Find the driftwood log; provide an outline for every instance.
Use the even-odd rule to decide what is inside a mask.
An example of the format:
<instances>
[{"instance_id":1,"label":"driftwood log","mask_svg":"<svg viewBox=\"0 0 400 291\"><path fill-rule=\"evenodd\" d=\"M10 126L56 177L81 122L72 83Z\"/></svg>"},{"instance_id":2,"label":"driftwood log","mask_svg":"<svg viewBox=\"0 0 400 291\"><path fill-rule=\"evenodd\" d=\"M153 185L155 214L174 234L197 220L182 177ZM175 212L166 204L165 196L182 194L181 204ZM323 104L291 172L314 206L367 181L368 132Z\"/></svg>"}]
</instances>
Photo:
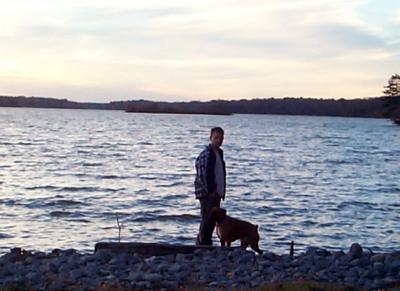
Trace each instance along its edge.
<instances>
[{"instance_id":1,"label":"driftwood log","mask_svg":"<svg viewBox=\"0 0 400 291\"><path fill-rule=\"evenodd\" d=\"M101 250L105 250L117 252L123 252L134 253L138 255L146 257L157 256L161 256L173 254L190 254L199 249L206 250L212 250L220 247L214 246L205 246L183 245L160 243L148 243L132 242L128 243L108 242L100 242L95 245L95 252Z\"/></svg>"}]
</instances>

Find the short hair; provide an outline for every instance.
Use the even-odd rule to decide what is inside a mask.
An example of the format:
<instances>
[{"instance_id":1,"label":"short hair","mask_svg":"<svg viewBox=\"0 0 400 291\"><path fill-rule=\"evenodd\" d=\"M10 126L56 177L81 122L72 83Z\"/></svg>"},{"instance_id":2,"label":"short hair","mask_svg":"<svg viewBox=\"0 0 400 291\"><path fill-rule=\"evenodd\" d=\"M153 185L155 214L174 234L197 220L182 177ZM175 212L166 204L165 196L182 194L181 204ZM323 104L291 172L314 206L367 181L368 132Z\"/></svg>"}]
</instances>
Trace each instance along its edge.
<instances>
[{"instance_id":1,"label":"short hair","mask_svg":"<svg viewBox=\"0 0 400 291\"><path fill-rule=\"evenodd\" d=\"M211 137L213 133L218 133L224 135L224 130L220 127L214 127L212 128L211 129L210 135Z\"/></svg>"}]
</instances>

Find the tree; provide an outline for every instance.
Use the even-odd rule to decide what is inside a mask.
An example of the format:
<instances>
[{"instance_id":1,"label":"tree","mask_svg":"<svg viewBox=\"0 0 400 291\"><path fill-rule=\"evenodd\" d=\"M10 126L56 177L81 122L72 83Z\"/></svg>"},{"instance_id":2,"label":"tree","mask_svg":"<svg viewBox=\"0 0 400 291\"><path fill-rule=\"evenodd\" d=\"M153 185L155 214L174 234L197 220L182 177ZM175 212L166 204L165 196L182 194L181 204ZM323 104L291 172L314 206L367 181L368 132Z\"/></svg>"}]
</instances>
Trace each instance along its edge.
<instances>
[{"instance_id":1,"label":"tree","mask_svg":"<svg viewBox=\"0 0 400 291\"><path fill-rule=\"evenodd\" d=\"M384 87L385 88L383 92L386 96L400 96L400 75L398 74L394 74L396 75L392 75L388 82L388 83L389 84Z\"/></svg>"},{"instance_id":2,"label":"tree","mask_svg":"<svg viewBox=\"0 0 400 291\"><path fill-rule=\"evenodd\" d=\"M382 100L384 101L383 105L385 109L385 116L391 118L392 120L396 120L396 124L398 119L400 122L400 75L398 74L394 74L396 75L392 75L388 82L388 85L384 87L386 89L382 92L387 96Z\"/></svg>"}]
</instances>

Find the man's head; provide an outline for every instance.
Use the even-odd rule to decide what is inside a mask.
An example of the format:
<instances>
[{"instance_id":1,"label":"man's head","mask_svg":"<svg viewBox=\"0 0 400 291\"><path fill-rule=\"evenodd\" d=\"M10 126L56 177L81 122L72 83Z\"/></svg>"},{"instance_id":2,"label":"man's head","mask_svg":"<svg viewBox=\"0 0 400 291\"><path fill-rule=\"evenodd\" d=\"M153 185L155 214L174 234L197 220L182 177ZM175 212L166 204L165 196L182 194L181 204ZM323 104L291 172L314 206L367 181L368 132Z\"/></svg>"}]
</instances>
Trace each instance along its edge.
<instances>
[{"instance_id":1,"label":"man's head","mask_svg":"<svg viewBox=\"0 0 400 291\"><path fill-rule=\"evenodd\" d=\"M220 149L218 148L222 145L224 137L224 132L222 128L220 127L213 127L211 130L210 136L210 140L211 146L213 149Z\"/></svg>"}]
</instances>

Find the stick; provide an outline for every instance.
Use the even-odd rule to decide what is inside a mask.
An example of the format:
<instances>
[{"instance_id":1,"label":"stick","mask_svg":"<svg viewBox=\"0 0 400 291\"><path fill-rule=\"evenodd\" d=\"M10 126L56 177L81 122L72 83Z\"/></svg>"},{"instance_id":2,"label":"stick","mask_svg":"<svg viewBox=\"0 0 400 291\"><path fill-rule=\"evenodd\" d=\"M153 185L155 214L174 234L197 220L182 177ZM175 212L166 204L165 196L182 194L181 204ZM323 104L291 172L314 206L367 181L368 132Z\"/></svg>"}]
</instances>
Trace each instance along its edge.
<instances>
[{"instance_id":1,"label":"stick","mask_svg":"<svg viewBox=\"0 0 400 291\"><path fill-rule=\"evenodd\" d=\"M291 241L290 248L290 257L293 257L294 253L294 241Z\"/></svg>"},{"instance_id":2,"label":"stick","mask_svg":"<svg viewBox=\"0 0 400 291\"><path fill-rule=\"evenodd\" d=\"M120 243L121 232L122 226L119 221L118 214L116 214L117 224L119 232L118 233L118 242Z\"/></svg>"}]
</instances>

